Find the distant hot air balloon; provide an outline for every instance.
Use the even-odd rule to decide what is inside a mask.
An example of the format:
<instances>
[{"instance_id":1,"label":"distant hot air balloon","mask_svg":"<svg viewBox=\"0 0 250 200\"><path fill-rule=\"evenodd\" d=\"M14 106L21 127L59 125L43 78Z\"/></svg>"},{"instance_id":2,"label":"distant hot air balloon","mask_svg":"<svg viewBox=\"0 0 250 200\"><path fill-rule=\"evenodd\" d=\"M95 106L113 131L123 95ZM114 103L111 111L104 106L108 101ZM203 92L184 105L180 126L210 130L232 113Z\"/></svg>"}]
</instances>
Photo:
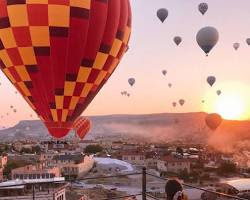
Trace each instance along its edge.
<instances>
[{"instance_id":1,"label":"distant hot air balloon","mask_svg":"<svg viewBox=\"0 0 250 200\"><path fill-rule=\"evenodd\" d=\"M162 70L162 74L165 76L167 74L167 70Z\"/></svg>"},{"instance_id":2,"label":"distant hot air balloon","mask_svg":"<svg viewBox=\"0 0 250 200\"><path fill-rule=\"evenodd\" d=\"M207 11L208 9L208 4L206 3L201 3L198 5L198 9L203 16Z\"/></svg>"},{"instance_id":3,"label":"distant hot air balloon","mask_svg":"<svg viewBox=\"0 0 250 200\"><path fill-rule=\"evenodd\" d=\"M168 87L171 88L172 86L172 84L170 83L168 83Z\"/></svg>"},{"instance_id":4,"label":"distant hot air balloon","mask_svg":"<svg viewBox=\"0 0 250 200\"><path fill-rule=\"evenodd\" d=\"M217 43L219 38L219 34L217 30L213 27L205 27L201 29L200 29L196 36L196 38L197 42L200 47L205 53L207 55Z\"/></svg>"},{"instance_id":5,"label":"distant hot air balloon","mask_svg":"<svg viewBox=\"0 0 250 200\"><path fill-rule=\"evenodd\" d=\"M211 114L207 114L206 119L205 117L205 121L208 127L212 130L216 130L220 125L222 121L222 119L220 115L215 113Z\"/></svg>"},{"instance_id":6,"label":"distant hot air balloon","mask_svg":"<svg viewBox=\"0 0 250 200\"><path fill-rule=\"evenodd\" d=\"M180 99L179 102L180 105L183 106L185 102L185 100L184 99Z\"/></svg>"},{"instance_id":7,"label":"distant hot air balloon","mask_svg":"<svg viewBox=\"0 0 250 200\"><path fill-rule=\"evenodd\" d=\"M162 8L157 11L157 16L160 20L162 23L163 23L168 16L168 10L164 8Z\"/></svg>"},{"instance_id":8,"label":"distant hot air balloon","mask_svg":"<svg viewBox=\"0 0 250 200\"><path fill-rule=\"evenodd\" d=\"M216 82L216 78L213 76L209 76L208 78L207 76L207 81L210 86L212 87L215 82Z\"/></svg>"},{"instance_id":9,"label":"distant hot air balloon","mask_svg":"<svg viewBox=\"0 0 250 200\"><path fill-rule=\"evenodd\" d=\"M131 94L127 93L127 97L130 97L130 95Z\"/></svg>"},{"instance_id":10,"label":"distant hot air balloon","mask_svg":"<svg viewBox=\"0 0 250 200\"><path fill-rule=\"evenodd\" d=\"M89 131L91 127L91 123L89 119L82 117L80 117L74 122L73 127L73 128L77 134L80 139L83 139Z\"/></svg>"},{"instance_id":11,"label":"distant hot air balloon","mask_svg":"<svg viewBox=\"0 0 250 200\"><path fill-rule=\"evenodd\" d=\"M43 1L7 1L5 0L0 2L0 16L1 20L0 25L0 67L3 72L45 124L53 137L60 138L66 136L71 129L74 122L84 111L107 81L118 65L127 49L131 30L131 9L129 0L111 0L107 1L95 0L45 1L46 5L42 3Z\"/></svg>"},{"instance_id":12,"label":"distant hot air balloon","mask_svg":"<svg viewBox=\"0 0 250 200\"><path fill-rule=\"evenodd\" d=\"M182 38L179 36L175 36L177 37L173 37L175 38L173 39L175 43L177 46L182 42Z\"/></svg>"},{"instance_id":13,"label":"distant hot air balloon","mask_svg":"<svg viewBox=\"0 0 250 200\"><path fill-rule=\"evenodd\" d=\"M202 103L205 103L205 100L202 100Z\"/></svg>"},{"instance_id":14,"label":"distant hot air balloon","mask_svg":"<svg viewBox=\"0 0 250 200\"><path fill-rule=\"evenodd\" d=\"M247 38L246 41L247 44L250 45L250 38Z\"/></svg>"},{"instance_id":15,"label":"distant hot air balloon","mask_svg":"<svg viewBox=\"0 0 250 200\"><path fill-rule=\"evenodd\" d=\"M238 50L238 49L240 46L240 44L238 43L234 43L233 46L234 49L237 50Z\"/></svg>"},{"instance_id":16,"label":"distant hot air balloon","mask_svg":"<svg viewBox=\"0 0 250 200\"><path fill-rule=\"evenodd\" d=\"M130 78L129 77L128 82L130 85L131 86L133 86L135 83L135 79L134 78Z\"/></svg>"},{"instance_id":17,"label":"distant hot air balloon","mask_svg":"<svg viewBox=\"0 0 250 200\"><path fill-rule=\"evenodd\" d=\"M174 102L172 103L173 107L176 107L178 105L176 104L178 103Z\"/></svg>"},{"instance_id":18,"label":"distant hot air balloon","mask_svg":"<svg viewBox=\"0 0 250 200\"><path fill-rule=\"evenodd\" d=\"M16 113L18 111L15 109L13 109L13 112Z\"/></svg>"},{"instance_id":19,"label":"distant hot air balloon","mask_svg":"<svg viewBox=\"0 0 250 200\"><path fill-rule=\"evenodd\" d=\"M12 109L13 107L11 104L10 108Z\"/></svg>"},{"instance_id":20,"label":"distant hot air balloon","mask_svg":"<svg viewBox=\"0 0 250 200\"><path fill-rule=\"evenodd\" d=\"M219 97L221 94L221 90L217 90L216 92Z\"/></svg>"}]
</instances>

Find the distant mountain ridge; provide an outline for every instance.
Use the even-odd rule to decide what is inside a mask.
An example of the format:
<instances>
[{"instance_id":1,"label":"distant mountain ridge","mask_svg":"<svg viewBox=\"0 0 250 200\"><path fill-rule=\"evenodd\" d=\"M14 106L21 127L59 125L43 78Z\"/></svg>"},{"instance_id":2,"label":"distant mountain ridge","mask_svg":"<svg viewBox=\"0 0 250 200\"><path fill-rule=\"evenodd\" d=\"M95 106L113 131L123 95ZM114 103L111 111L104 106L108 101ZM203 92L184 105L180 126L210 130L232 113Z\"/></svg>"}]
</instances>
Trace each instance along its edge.
<instances>
[{"instance_id":1,"label":"distant mountain ridge","mask_svg":"<svg viewBox=\"0 0 250 200\"><path fill-rule=\"evenodd\" d=\"M87 117L92 121L92 129L85 139L89 139L107 137L117 138L127 136L138 136L151 139L153 141L160 141L182 139L189 139L195 141L202 141L212 134L210 130L206 127L205 122L206 113L200 112L192 113L168 113L154 114L120 115L94 116ZM0 141L12 141L18 139L27 138L27 139L31 138L39 140L42 140L51 138L42 122L38 120L29 121L25 120L26 121L21 121L13 127L6 129L0 131ZM230 136L240 135L246 139L250 138L250 121L231 121L225 120L217 132L222 133L228 132Z\"/></svg>"}]
</instances>

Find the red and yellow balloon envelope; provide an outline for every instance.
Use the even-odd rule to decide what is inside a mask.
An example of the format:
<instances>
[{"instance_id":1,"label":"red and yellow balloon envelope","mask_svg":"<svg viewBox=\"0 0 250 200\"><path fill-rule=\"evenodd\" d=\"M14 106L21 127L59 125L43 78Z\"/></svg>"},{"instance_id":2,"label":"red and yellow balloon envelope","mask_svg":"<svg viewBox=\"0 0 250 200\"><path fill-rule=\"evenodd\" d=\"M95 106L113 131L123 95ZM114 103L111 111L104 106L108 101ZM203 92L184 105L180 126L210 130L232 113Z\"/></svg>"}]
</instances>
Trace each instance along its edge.
<instances>
[{"instance_id":1,"label":"red and yellow balloon envelope","mask_svg":"<svg viewBox=\"0 0 250 200\"><path fill-rule=\"evenodd\" d=\"M90 120L84 117L80 117L74 122L73 127L73 128L80 139L83 139L89 131L91 127L91 123Z\"/></svg>"},{"instance_id":2,"label":"red and yellow balloon envelope","mask_svg":"<svg viewBox=\"0 0 250 200\"><path fill-rule=\"evenodd\" d=\"M72 127L74 121L78 118L95 96L109 78L119 63L127 49L131 31L131 12L129 0L19 0L0 0L0 49L1 69L8 78L17 89L32 108L38 115L47 127L51 135L57 138L64 137Z\"/></svg>"}]
</instances>

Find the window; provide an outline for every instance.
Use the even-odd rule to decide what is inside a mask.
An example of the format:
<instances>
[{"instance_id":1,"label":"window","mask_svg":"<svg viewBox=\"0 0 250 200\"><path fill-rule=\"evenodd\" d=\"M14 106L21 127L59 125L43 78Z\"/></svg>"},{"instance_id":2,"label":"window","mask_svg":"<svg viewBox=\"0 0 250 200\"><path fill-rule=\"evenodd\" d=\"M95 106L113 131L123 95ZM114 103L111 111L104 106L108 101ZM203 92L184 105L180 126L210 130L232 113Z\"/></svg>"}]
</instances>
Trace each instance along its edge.
<instances>
[{"instance_id":1,"label":"window","mask_svg":"<svg viewBox=\"0 0 250 200\"><path fill-rule=\"evenodd\" d=\"M28 179L28 175L26 174L24 174L24 179Z\"/></svg>"},{"instance_id":2,"label":"window","mask_svg":"<svg viewBox=\"0 0 250 200\"><path fill-rule=\"evenodd\" d=\"M46 173L46 178L49 178L50 177L48 173Z\"/></svg>"},{"instance_id":3,"label":"window","mask_svg":"<svg viewBox=\"0 0 250 200\"><path fill-rule=\"evenodd\" d=\"M50 175L50 178L54 178L55 176L56 175L52 173L48 174Z\"/></svg>"},{"instance_id":4,"label":"window","mask_svg":"<svg viewBox=\"0 0 250 200\"><path fill-rule=\"evenodd\" d=\"M37 178L40 179L41 175L40 177L40 174L37 174Z\"/></svg>"},{"instance_id":5,"label":"window","mask_svg":"<svg viewBox=\"0 0 250 200\"><path fill-rule=\"evenodd\" d=\"M135 157L133 156L132 155L131 160L135 160Z\"/></svg>"},{"instance_id":6,"label":"window","mask_svg":"<svg viewBox=\"0 0 250 200\"><path fill-rule=\"evenodd\" d=\"M35 179L36 179L36 174L32 174L32 178Z\"/></svg>"},{"instance_id":7,"label":"window","mask_svg":"<svg viewBox=\"0 0 250 200\"><path fill-rule=\"evenodd\" d=\"M42 178L44 179L45 178L45 174L42 174Z\"/></svg>"},{"instance_id":8,"label":"window","mask_svg":"<svg viewBox=\"0 0 250 200\"><path fill-rule=\"evenodd\" d=\"M172 166L175 166L175 163L172 163Z\"/></svg>"},{"instance_id":9,"label":"window","mask_svg":"<svg viewBox=\"0 0 250 200\"><path fill-rule=\"evenodd\" d=\"M32 174L27 175L29 176L29 179L32 179Z\"/></svg>"},{"instance_id":10,"label":"window","mask_svg":"<svg viewBox=\"0 0 250 200\"><path fill-rule=\"evenodd\" d=\"M23 177L23 174L20 174L20 179L23 179L24 175Z\"/></svg>"}]
</instances>

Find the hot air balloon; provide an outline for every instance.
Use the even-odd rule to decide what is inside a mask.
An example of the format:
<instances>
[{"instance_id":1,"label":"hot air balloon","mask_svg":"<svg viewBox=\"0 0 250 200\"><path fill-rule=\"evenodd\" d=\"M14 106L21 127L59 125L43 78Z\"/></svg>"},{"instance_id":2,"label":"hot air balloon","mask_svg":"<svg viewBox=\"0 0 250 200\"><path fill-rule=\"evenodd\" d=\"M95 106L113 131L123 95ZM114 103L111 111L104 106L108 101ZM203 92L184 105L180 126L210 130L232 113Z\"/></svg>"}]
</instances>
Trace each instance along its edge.
<instances>
[{"instance_id":1,"label":"hot air balloon","mask_svg":"<svg viewBox=\"0 0 250 200\"><path fill-rule=\"evenodd\" d=\"M13 109L13 112L16 113L18 111L15 109Z\"/></svg>"},{"instance_id":2,"label":"hot air balloon","mask_svg":"<svg viewBox=\"0 0 250 200\"><path fill-rule=\"evenodd\" d=\"M68 134L74 122L88 106L99 91L107 81L118 65L127 49L131 30L131 12L129 0L113 0L105 1L95 0L81 1L77 0L63 1L47 1L46 5L38 1L13 1L10 3L5 0L0 2L0 61L0 68L32 108L38 115L47 127L51 135L57 138L61 138Z\"/></svg>"},{"instance_id":3,"label":"hot air balloon","mask_svg":"<svg viewBox=\"0 0 250 200\"><path fill-rule=\"evenodd\" d=\"M217 30L213 27L211 27L207 26L209 27L205 27L201 29L200 29L196 36L196 38L197 42L200 47L205 53L207 55L217 43L219 38L219 34Z\"/></svg>"},{"instance_id":4,"label":"hot air balloon","mask_svg":"<svg viewBox=\"0 0 250 200\"><path fill-rule=\"evenodd\" d=\"M134 78L130 78L129 77L128 82L130 85L131 86L133 86L135 83L135 79Z\"/></svg>"},{"instance_id":5,"label":"hot air balloon","mask_svg":"<svg viewBox=\"0 0 250 200\"><path fill-rule=\"evenodd\" d=\"M205 100L202 100L202 103L205 103Z\"/></svg>"},{"instance_id":6,"label":"hot air balloon","mask_svg":"<svg viewBox=\"0 0 250 200\"><path fill-rule=\"evenodd\" d=\"M11 104L10 108L12 109L13 107Z\"/></svg>"},{"instance_id":7,"label":"hot air balloon","mask_svg":"<svg viewBox=\"0 0 250 200\"><path fill-rule=\"evenodd\" d=\"M177 37L173 37L175 38L173 39L175 43L177 46L182 42L182 38L179 36L175 36Z\"/></svg>"},{"instance_id":8,"label":"hot air balloon","mask_svg":"<svg viewBox=\"0 0 250 200\"><path fill-rule=\"evenodd\" d=\"M240 46L240 44L238 43L234 43L233 46L234 49L237 50L238 50L238 49Z\"/></svg>"},{"instance_id":9,"label":"hot air balloon","mask_svg":"<svg viewBox=\"0 0 250 200\"><path fill-rule=\"evenodd\" d=\"M167 70L162 70L162 74L165 76L167 74Z\"/></svg>"},{"instance_id":10,"label":"hot air balloon","mask_svg":"<svg viewBox=\"0 0 250 200\"><path fill-rule=\"evenodd\" d=\"M207 81L210 86L212 87L215 82L216 82L216 78L213 76L209 76L208 78L207 76Z\"/></svg>"},{"instance_id":11,"label":"hot air balloon","mask_svg":"<svg viewBox=\"0 0 250 200\"><path fill-rule=\"evenodd\" d=\"M162 8L157 11L157 16L160 20L162 23L163 23L168 16L168 10L164 8Z\"/></svg>"},{"instance_id":12,"label":"hot air balloon","mask_svg":"<svg viewBox=\"0 0 250 200\"><path fill-rule=\"evenodd\" d=\"M221 90L217 90L216 92L219 97L221 94Z\"/></svg>"},{"instance_id":13,"label":"hot air balloon","mask_svg":"<svg viewBox=\"0 0 250 200\"><path fill-rule=\"evenodd\" d=\"M176 104L178 103L174 102L172 103L173 107L176 107L178 105Z\"/></svg>"},{"instance_id":14,"label":"hot air balloon","mask_svg":"<svg viewBox=\"0 0 250 200\"><path fill-rule=\"evenodd\" d=\"M172 86L172 84L170 83L168 83L168 87L171 88Z\"/></svg>"},{"instance_id":15,"label":"hot air balloon","mask_svg":"<svg viewBox=\"0 0 250 200\"><path fill-rule=\"evenodd\" d=\"M211 113L213 114L208 114L205 119L205 121L208 127L212 130L216 130L220 125L222 121L222 119L220 115L215 113Z\"/></svg>"},{"instance_id":16,"label":"hot air balloon","mask_svg":"<svg viewBox=\"0 0 250 200\"><path fill-rule=\"evenodd\" d=\"M131 94L127 93L127 97L130 97L130 95Z\"/></svg>"},{"instance_id":17,"label":"hot air balloon","mask_svg":"<svg viewBox=\"0 0 250 200\"><path fill-rule=\"evenodd\" d=\"M180 105L183 106L185 102L185 100L184 99L180 99L179 102Z\"/></svg>"},{"instance_id":18,"label":"hot air balloon","mask_svg":"<svg viewBox=\"0 0 250 200\"><path fill-rule=\"evenodd\" d=\"M91 127L91 123L89 119L82 117L80 117L74 122L73 127L73 128L80 139L83 139L89 131Z\"/></svg>"},{"instance_id":19,"label":"hot air balloon","mask_svg":"<svg viewBox=\"0 0 250 200\"><path fill-rule=\"evenodd\" d=\"M198 9L203 16L207 11L208 9L208 4L206 3L201 3L198 5Z\"/></svg>"},{"instance_id":20,"label":"hot air balloon","mask_svg":"<svg viewBox=\"0 0 250 200\"><path fill-rule=\"evenodd\" d=\"M246 41L247 44L250 45L250 38L247 38Z\"/></svg>"}]
</instances>

